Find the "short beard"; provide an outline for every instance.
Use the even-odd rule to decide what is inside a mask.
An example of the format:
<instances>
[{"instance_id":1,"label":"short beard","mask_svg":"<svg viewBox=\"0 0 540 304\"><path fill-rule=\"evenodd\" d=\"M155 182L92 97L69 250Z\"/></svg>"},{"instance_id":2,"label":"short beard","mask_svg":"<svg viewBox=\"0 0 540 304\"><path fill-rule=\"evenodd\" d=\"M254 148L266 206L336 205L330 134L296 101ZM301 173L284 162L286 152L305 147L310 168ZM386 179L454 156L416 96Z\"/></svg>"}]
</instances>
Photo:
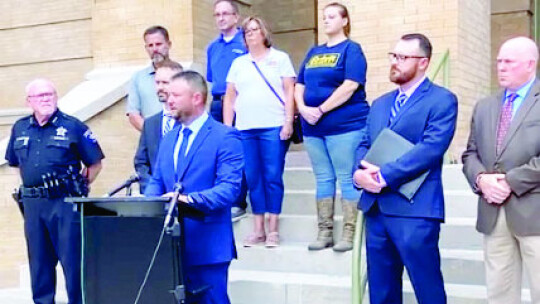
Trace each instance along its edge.
<instances>
[{"instance_id":1,"label":"short beard","mask_svg":"<svg viewBox=\"0 0 540 304\"><path fill-rule=\"evenodd\" d=\"M163 103L167 102L167 98L168 100L167 96L162 96L158 94L158 98L159 102Z\"/></svg>"},{"instance_id":2,"label":"short beard","mask_svg":"<svg viewBox=\"0 0 540 304\"><path fill-rule=\"evenodd\" d=\"M407 83L413 79L414 79L416 72L416 67L414 70L404 71L398 71L397 75L392 72L395 70L397 71L397 69L391 68L391 69L389 77L390 81L398 85L404 84Z\"/></svg>"},{"instance_id":3,"label":"short beard","mask_svg":"<svg viewBox=\"0 0 540 304\"><path fill-rule=\"evenodd\" d=\"M154 66L164 61L167 57L161 54L154 54L152 57L152 62Z\"/></svg>"}]
</instances>

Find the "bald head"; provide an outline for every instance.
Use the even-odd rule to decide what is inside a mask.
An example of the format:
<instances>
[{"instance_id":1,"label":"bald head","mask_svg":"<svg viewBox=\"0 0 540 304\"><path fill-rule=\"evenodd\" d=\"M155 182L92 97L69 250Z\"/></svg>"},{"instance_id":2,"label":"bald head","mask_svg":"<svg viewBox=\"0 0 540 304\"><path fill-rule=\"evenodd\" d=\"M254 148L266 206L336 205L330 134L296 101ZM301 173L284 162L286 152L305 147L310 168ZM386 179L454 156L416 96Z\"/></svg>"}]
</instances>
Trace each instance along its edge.
<instances>
[{"instance_id":1,"label":"bald head","mask_svg":"<svg viewBox=\"0 0 540 304\"><path fill-rule=\"evenodd\" d=\"M26 97L27 103L32 109L35 117L40 125L42 125L47 122L49 118L53 115L57 108L57 94L56 89L53 83L49 80L41 78L33 80L27 84L26 89Z\"/></svg>"},{"instance_id":2,"label":"bald head","mask_svg":"<svg viewBox=\"0 0 540 304\"><path fill-rule=\"evenodd\" d=\"M29 94L30 92L35 87L47 87L51 89L56 93L56 89L54 85L50 80L43 78L36 78L28 83L25 88L25 92L27 96L31 94Z\"/></svg>"},{"instance_id":3,"label":"bald head","mask_svg":"<svg viewBox=\"0 0 540 304\"><path fill-rule=\"evenodd\" d=\"M536 76L536 69L539 56L538 47L534 41L526 37L517 37L505 41L500 48L497 58L497 70L499 83L502 88L508 89L514 91L518 89Z\"/></svg>"}]
</instances>

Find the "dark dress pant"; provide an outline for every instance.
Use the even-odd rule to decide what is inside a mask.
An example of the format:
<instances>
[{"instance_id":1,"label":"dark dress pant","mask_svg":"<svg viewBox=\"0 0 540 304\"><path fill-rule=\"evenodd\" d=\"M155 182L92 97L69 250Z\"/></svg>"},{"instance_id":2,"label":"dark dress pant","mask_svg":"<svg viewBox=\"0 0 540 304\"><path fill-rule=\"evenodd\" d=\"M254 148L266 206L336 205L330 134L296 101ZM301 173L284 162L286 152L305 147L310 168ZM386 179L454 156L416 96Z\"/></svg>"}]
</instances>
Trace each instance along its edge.
<instances>
[{"instance_id":1,"label":"dark dress pant","mask_svg":"<svg viewBox=\"0 0 540 304\"><path fill-rule=\"evenodd\" d=\"M81 288L81 230L79 213L73 210L73 204L64 202L64 198L22 198L25 210L25 218L24 225L28 251L33 299L35 304L53 304L56 290L56 266L60 260L64 273L69 304L77 304L82 303Z\"/></svg>"},{"instance_id":2,"label":"dark dress pant","mask_svg":"<svg viewBox=\"0 0 540 304\"><path fill-rule=\"evenodd\" d=\"M388 216L381 213L376 203L366 214L366 233L367 265L370 299L370 304L397 304L402 303L402 280L404 267L406 269L419 304L446 304L446 296L441 268L438 244L440 229L440 221L434 219Z\"/></svg>"}]
</instances>

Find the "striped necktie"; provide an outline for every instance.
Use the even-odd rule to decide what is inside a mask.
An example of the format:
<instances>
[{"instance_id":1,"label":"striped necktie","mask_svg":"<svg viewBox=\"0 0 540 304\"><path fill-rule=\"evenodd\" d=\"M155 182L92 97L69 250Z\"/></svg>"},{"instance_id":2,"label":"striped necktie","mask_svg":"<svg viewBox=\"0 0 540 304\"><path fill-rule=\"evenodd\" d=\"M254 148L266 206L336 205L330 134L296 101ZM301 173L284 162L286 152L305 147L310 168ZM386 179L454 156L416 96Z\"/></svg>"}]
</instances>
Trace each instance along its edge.
<instances>
[{"instance_id":1,"label":"striped necktie","mask_svg":"<svg viewBox=\"0 0 540 304\"><path fill-rule=\"evenodd\" d=\"M401 94L397 97L393 106L391 109L391 113L390 122L391 123L397 115L397 114L401 108L405 103L405 102L407 99L407 95L404 93L399 93Z\"/></svg>"},{"instance_id":2,"label":"striped necktie","mask_svg":"<svg viewBox=\"0 0 540 304\"><path fill-rule=\"evenodd\" d=\"M496 146L496 150L498 154L502 147L503 142L510 127L512 116L513 103L519 95L514 93L508 95L505 102L502 107L497 131Z\"/></svg>"},{"instance_id":3,"label":"striped necktie","mask_svg":"<svg viewBox=\"0 0 540 304\"><path fill-rule=\"evenodd\" d=\"M162 136L164 136L170 131L171 131L174 125L174 119L168 114L164 114L163 116L165 120L165 122L164 127L162 132Z\"/></svg>"}]
</instances>

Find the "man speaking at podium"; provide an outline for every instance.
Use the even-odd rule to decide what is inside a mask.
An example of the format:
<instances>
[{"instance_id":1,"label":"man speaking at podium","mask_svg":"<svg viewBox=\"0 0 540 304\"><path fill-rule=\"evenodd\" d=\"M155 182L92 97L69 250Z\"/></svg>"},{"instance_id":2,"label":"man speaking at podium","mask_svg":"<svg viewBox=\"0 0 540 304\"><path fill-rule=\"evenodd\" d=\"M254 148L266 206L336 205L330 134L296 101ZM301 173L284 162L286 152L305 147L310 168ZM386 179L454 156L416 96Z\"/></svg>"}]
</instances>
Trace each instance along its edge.
<instances>
[{"instance_id":1,"label":"man speaking at podium","mask_svg":"<svg viewBox=\"0 0 540 304\"><path fill-rule=\"evenodd\" d=\"M184 71L173 76L170 83L168 104L172 115L182 124L175 128L162 139L156 161L156 168L145 192L145 196L158 196L172 193L176 182L183 185L183 192L179 199L180 202L189 204L205 213L203 222L185 218L185 249L183 262L185 267L186 285L188 291L207 285L211 288L195 299L188 295L187 303L230 303L227 293L228 268L232 259L237 257L231 221L231 204L239 198L243 166L243 152L238 132L217 122L209 116L205 110L205 105L207 98L207 86L203 77L195 71Z\"/></svg>"}]
</instances>

